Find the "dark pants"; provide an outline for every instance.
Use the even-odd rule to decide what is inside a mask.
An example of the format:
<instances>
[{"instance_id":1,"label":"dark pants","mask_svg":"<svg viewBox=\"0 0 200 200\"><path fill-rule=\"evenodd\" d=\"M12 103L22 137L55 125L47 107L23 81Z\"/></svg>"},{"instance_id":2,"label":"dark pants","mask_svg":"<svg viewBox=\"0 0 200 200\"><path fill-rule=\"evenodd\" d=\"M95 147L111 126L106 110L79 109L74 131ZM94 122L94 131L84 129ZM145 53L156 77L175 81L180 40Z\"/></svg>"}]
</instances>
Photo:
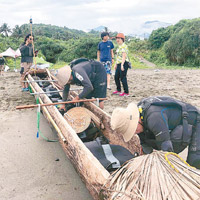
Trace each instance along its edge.
<instances>
[{"instance_id":1,"label":"dark pants","mask_svg":"<svg viewBox=\"0 0 200 200\"><path fill-rule=\"evenodd\" d=\"M129 93L127 81L127 76L128 66L128 62L125 62L124 65L124 71L121 70L121 64L117 64L117 68L115 72L115 82L117 87L117 91L121 92L121 85L120 81L122 82L123 88L125 93Z\"/></svg>"}]
</instances>

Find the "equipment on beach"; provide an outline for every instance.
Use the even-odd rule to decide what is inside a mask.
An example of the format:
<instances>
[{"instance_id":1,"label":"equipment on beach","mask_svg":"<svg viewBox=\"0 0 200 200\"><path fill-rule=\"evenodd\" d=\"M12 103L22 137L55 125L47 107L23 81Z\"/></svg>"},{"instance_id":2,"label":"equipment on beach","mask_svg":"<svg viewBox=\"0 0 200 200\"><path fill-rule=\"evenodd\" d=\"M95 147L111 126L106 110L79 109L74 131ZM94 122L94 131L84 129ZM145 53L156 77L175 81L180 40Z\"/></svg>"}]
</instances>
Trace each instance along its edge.
<instances>
[{"instance_id":1,"label":"equipment on beach","mask_svg":"<svg viewBox=\"0 0 200 200\"><path fill-rule=\"evenodd\" d=\"M190 166L181 158L177 154L169 152L156 151L151 154L140 156L129 161L122 167L116 171L110 176L105 184L102 188L100 195L100 200L130 200L134 199L149 200L198 200L200 196L200 171Z\"/></svg>"},{"instance_id":2,"label":"equipment on beach","mask_svg":"<svg viewBox=\"0 0 200 200\"><path fill-rule=\"evenodd\" d=\"M87 147L99 161L109 172L115 171L117 169L124 163L128 160L132 159L135 156L132 154L126 149L121 146L117 145L111 145L108 143L102 142L100 138L98 137L96 140L84 143Z\"/></svg>"}]
</instances>

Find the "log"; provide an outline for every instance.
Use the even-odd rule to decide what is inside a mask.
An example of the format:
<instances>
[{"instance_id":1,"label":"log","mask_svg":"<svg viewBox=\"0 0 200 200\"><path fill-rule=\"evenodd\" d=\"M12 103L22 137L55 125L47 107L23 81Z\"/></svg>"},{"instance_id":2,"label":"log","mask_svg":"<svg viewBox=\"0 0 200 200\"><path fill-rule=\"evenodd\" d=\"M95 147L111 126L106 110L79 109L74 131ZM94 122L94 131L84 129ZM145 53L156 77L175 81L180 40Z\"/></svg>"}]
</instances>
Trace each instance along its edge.
<instances>
[{"instance_id":1,"label":"log","mask_svg":"<svg viewBox=\"0 0 200 200\"><path fill-rule=\"evenodd\" d=\"M61 140L60 141L62 146L69 159L70 159L74 166L77 170L85 184L92 196L95 200L99 199L98 196L99 192L101 189L103 185L109 176L109 174L96 158L93 155L83 143L79 138L76 133L63 117L55 106L48 106L46 108L57 125L61 131L62 135L66 138L66 143ZM51 103L51 101L46 94L41 94L40 97L43 102L47 104ZM37 83L33 82L32 81L32 86L34 87L37 92L43 92L43 90L39 87ZM33 80L31 76L29 74L28 77L29 81Z\"/></svg>"}]
</instances>

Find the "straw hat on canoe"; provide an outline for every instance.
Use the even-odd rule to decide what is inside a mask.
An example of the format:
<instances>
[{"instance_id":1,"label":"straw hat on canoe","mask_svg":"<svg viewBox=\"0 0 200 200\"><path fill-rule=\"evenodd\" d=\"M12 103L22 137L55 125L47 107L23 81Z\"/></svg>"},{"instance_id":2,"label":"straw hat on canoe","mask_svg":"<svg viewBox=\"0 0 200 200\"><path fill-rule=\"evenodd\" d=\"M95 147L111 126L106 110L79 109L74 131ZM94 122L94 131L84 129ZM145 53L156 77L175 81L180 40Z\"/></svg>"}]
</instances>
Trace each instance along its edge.
<instances>
[{"instance_id":1,"label":"straw hat on canoe","mask_svg":"<svg viewBox=\"0 0 200 200\"><path fill-rule=\"evenodd\" d=\"M83 107L75 107L71 109L64 114L64 117L70 125L76 132L76 133L80 133L87 129L89 127L91 120L91 116L87 109Z\"/></svg>"}]
</instances>

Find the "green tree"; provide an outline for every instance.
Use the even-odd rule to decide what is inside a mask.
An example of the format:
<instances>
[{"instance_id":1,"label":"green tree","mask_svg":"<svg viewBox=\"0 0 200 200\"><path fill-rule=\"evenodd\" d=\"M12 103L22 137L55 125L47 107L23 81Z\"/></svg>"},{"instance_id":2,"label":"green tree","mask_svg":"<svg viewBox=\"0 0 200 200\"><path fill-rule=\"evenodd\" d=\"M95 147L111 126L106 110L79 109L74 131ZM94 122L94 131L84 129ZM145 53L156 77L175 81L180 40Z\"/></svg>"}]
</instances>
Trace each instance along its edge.
<instances>
[{"instance_id":1,"label":"green tree","mask_svg":"<svg viewBox=\"0 0 200 200\"><path fill-rule=\"evenodd\" d=\"M196 19L184 21L185 25L182 24L182 28L178 30L180 31L178 32L176 31L169 40L164 46L164 48L166 55L170 62L181 65L187 64L188 65L199 66L200 64L199 60L200 54L200 31L199 33L200 27L200 18Z\"/></svg>"},{"instance_id":2,"label":"green tree","mask_svg":"<svg viewBox=\"0 0 200 200\"><path fill-rule=\"evenodd\" d=\"M153 31L149 38L149 45L151 49L157 49L161 47L170 37L172 33L173 29L172 31L172 26L165 28L160 28L156 30Z\"/></svg>"},{"instance_id":3,"label":"green tree","mask_svg":"<svg viewBox=\"0 0 200 200\"><path fill-rule=\"evenodd\" d=\"M18 38L23 37L23 32L22 28L18 25L16 25L14 29L13 27L12 36Z\"/></svg>"},{"instance_id":4,"label":"green tree","mask_svg":"<svg viewBox=\"0 0 200 200\"><path fill-rule=\"evenodd\" d=\"M8 37L8 33L11 33L11 30L7 23L3 23L1 27L0 28L0 33L2 33L7 37Z\"/></svg>"}]
</instances>

